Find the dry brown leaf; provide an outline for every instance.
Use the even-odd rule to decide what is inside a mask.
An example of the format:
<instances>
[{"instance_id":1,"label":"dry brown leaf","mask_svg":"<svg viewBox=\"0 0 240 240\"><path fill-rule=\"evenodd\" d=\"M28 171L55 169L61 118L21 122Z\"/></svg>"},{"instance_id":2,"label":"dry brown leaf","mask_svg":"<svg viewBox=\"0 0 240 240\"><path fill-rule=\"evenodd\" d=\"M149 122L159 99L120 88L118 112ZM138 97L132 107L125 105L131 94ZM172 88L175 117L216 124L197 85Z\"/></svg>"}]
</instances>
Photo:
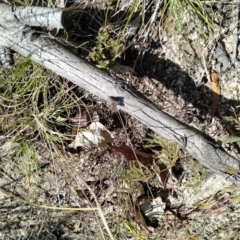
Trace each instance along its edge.
<instances>
[{"instance_id":1,"label":"dry brown leaf","mask_svg":"<svg viewBox=\"0 0 240 240\"><path fill-rule=\"evenodd\" d=\"M88 205L91 203L93 203L93 199L91 195L91 194L88 189L75 189L76 192L78 197L79 198L81 203Z\"/></svg>"},{"instance_id":2,"label":"dry brown leaf","mask_svg":"<svg viewBox=\"0 0 240 240\"><path fill-rule=\"evenodd\" d=\"M209 74L211 83L213 96L213 100L210 111L209 110L209 114L211 118L214 117L215 112L220 98L221 90L219 83L219 79L216 72L211 69L208 69Z\"/></svg>"},{"instance_id":3,"label":"dry brown leaf","mask_svg":"<svg viewBox=\"0 0 240 240\"><path fill-rule=\"evenodd\" d=\"M113 149L123 154L125 157L127 161L138 161L144 165L145 166L152 166L153 164L153 154L148 154L138 150L134 149L133 149L124 143L119 147L114 146L110 143L108 143L108 147L109 146ZM159 171L155 171L155 172L159 178L160 182L162 183L164 187L171 189L173 184L169 183L170 172L169 171L166 165L162 163L158 163Z\"/></svg>"},{"instance_id":4,"label":"dry brown leaf","mask_svg":"<svg viewBox=\"0 0 240 240\"><path fill-rule=\"evenodd\" d=\"M148 154L138 150L134 149L133 149L124 143L119 147L113 146L112 144L108 143L108 147L109 146L113 149L123 154L125 157L127 161L138 161L144 165L144 166L148 166L153 164L153 158L152 154Z\"/></svg>"},{"instance_id":5,"label":"dry brown leaf","mask_svg":"<svg viewBox=\"0 0 240 240\"><path fill-rule=\"evenodd\" d=\"M83 190L76 189L76 192L79 198L82 199L86 199L87 198L86 193L83 192Z\"/></svg>"}]
</instances>

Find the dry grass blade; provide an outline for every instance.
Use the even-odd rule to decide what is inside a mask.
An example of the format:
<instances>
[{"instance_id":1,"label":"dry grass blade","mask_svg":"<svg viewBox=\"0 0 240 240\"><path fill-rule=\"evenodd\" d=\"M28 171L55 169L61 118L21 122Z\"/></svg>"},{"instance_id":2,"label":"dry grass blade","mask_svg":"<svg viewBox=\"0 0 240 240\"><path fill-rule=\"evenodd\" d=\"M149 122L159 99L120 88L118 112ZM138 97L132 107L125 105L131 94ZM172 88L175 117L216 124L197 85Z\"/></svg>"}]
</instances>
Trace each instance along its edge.
<instances>
[{"instance_id":1,"label":"dry grass blade","mask_svg":"<svg viewBox=\"0 0 240 240\"><path fill-rule=\"evenodd\" d=\"M70 171L71 171L75 178L78 184L81 183L83 184L90 193L92 196L96 205L97 210L102 221L111 240L114 240L113 234L112 233L107 222L101 207L98 201L97 197L92 189L86 182L81 175L78 174L72 166L71 162L60 153L63 159L68 163L68 167ZM58 151L57 148L56 151Z\"/></svg>"},{"instance_id":2,"label":"dry grass blade","mask_svg":"<svg viewBox=\"0 0 240 240\"><path fill-rule=\"evenodd\" d=\"M8 197L14 198L15 199L28 205L39 208L48 209L63 211L96 211L99 209L97 208L78 208L64 207L60 207L44 205L38 204L31 202L28 201L16 195L15 194L5 190L2 188L0 188L0 192L4 195Z\"/></svg>"}]
</instances>

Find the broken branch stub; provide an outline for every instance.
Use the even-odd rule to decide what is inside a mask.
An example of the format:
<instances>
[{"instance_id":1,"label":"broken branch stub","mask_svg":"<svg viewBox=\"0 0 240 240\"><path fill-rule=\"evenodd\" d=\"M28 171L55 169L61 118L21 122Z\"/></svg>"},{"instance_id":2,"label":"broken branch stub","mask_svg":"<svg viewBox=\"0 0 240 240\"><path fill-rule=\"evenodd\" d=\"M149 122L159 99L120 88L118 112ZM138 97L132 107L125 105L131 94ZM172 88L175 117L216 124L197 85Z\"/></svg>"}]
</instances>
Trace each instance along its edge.
<instances>
[{"instance_id":1,"label":"broken branch stub","mask_svg":"<svg viewBox=\"0 0 240 240\"><path fill-rule=\"evenodd\" d=\"M17 41L25 41L28 37L33 38L34 36L34 32L30 26L35 27L49 27L61 29L63 28L62 21L62 9L55 8L33 7L10 6L2 3L0 6L0 22L1 36L8 39L0 43L0 59L4 68L9 68L13 63L13 58L11 50L13 50L13 43L11 41L12 38L16 38Z\"/></svg>"},{"instance_id":2,"label":"broken branch stub","mask_svg":"<svg viewBox=\"0 0 240 240\"><path fill-rule=\"evenodd\" d=\"M77 57L62 46L40 35L36 36L34 31L30 27L26 26L11 15L13 15L12 9L4 4L0 4L0 47L10 49L15 51L22 55L30 58L34 61L51 70L57 74L106 101L111 97L121 97L123 103L116 107L128 113L144 124L149 128L159 135L169 140L178 142L183 148L187 150L190 155L215 172L222 175L237 184L240 184L240 162L236 159L227 153L217 144L210 138L205 136L199 131L177 120L160 110L157 106L131 87L127 85L121 80L111 75L107 72L96 68L85 61ZM228 169L234 169L235 174L229 174ZM7 19L12 21L10 25L5 22Z\"/></svg>"}]
</instances>

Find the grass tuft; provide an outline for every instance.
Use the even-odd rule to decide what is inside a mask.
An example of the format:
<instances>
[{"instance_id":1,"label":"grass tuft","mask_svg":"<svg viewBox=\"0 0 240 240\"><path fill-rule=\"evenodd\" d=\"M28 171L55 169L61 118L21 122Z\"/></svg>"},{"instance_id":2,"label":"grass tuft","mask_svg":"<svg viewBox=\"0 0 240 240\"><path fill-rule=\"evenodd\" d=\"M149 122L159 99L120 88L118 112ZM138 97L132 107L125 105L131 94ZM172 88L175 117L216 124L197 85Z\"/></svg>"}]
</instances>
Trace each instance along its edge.
<instances>
[{"instance_id":1,"label":"grass tuft","mask_svg":"<svg viewBox=\"0 0 240 240\"><path fill-rule=\"evenodd\" d=\"M164 34L171 23L176 34L181 34L186 35L187 31L186 30L187 25L190 20L189 16L191 17L196 27L201 26L201 24L206 25L209 31L212 27L213 21L213 17L210 6L207 10L206 4L201 0L163 0L163 2L160 13L160 23L162 27ZM203 31L203 36L209 35L207 33L206 35Z\"/></svg>"}]
</instances>

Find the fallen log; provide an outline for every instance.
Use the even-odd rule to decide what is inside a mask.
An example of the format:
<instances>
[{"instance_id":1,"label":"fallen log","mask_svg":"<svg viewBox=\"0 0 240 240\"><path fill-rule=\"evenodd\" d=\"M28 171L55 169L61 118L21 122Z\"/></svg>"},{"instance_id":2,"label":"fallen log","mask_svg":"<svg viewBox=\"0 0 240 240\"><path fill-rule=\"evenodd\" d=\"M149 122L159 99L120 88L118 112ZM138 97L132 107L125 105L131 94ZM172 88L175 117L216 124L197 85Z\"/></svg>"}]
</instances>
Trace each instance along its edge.
<instances>
[{"instance_id":1,"label":"fallen log","mask_svg":"<svg viewBox=\"0 0 240 240\"><path fill-rule=\"evenodd\" d=\"M41 35L36 35L34 31L28 26L27 26L14 15L14 9L4 4L0 4L0 44L2 51L13 50L24 56L28 57L66 79L106 101L109 101L111 97L119 100L118 109L126 112L134 117L156 133L166 139L178 142L191 156L199 161L214 172L222 175L236 184L240 184L240 162L236 159L227 153L212 139L204 135L199 131L175 119L158 108L157 106L131 87L125 84L123 80L111 75L107 72L99 69L79 58L59 44ZM56 21L61 22L61 14L58 13Z\"/></svg>"}]
</instances>

